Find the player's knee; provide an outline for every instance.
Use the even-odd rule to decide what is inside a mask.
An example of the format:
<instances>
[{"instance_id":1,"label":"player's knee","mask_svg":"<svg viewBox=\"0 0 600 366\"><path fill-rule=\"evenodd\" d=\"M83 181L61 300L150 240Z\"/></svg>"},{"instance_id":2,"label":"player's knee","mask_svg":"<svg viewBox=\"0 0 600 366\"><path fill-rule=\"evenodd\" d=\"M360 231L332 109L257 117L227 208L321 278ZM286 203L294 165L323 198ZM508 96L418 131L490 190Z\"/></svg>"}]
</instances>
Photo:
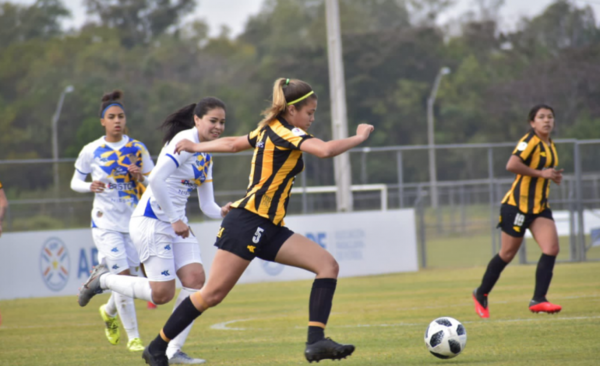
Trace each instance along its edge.
<instances>
[{"instance_id":1,"label":"player's knee","mask_svg":"<svg viewBox=\"0 0 600 366\"><path fill-rule=\"evenodd\" d=\"M549 256L558 256L560 250L558 245L556 245L549 248L547 248L542 252L545 254Z\"/></svg>"},{"instance_id":2,"label":"player's knee","mask_svg":"<svg viewBox=\"0 0 600 366\"><path fill-rule=\"evenodd\" d=\"M174 296L175 290L167 289L169 290L163 290L153 291L152 294L152 300L156 305L160 305L165 304L172 300Z\"/></svg>"},{"instance_id":3,"label":"player's knee","mask_svg":"<svg viewBox=\"0 0 600 366\"><path fill-rule=\"evenodd\" d=\"M500 257L504 262L509 263L514 259L518 250L501 250L499 254Z\"/></svg>"},{"instance_id":4,"label":"player's knee","mask_svg":"<svg viewBox=\"0 0 600 366\"><path fill-rule=\"evenodd\" d=\"M319 267L321 267L318 272L319 277L332 278L337 278L339 273L339 266L338 262L331 256Z\"/></svg>"},{"instance_id":5,"label":"player's knee","mask_svg":"<svg viewBox=\"0 0 600 366\"><path fill-rule=\"evenodd\" d=\"M203 287L205 282L205 278L204 273L200 273L202 274L189 274L182 278L180 278L180 280L184 288L185 287L191 289L199 290Z\"/></svg>"}]
</instances>

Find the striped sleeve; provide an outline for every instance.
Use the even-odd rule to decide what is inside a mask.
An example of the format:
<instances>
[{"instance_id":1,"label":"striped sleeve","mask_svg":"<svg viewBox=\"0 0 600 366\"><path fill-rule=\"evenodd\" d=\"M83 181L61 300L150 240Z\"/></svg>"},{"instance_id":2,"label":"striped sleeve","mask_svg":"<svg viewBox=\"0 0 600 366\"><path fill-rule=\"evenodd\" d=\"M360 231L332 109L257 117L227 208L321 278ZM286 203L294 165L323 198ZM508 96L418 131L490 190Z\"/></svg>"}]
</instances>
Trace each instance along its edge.
<instances>
[{"instance_id":1,"label":"striped sleeve","mask_svg":"<svg viewBox=\"0 0 600 366\"><path fill-rule=\"evenodd\" d=\"M248 140L250 145L254 148L256 147L256 143L262 129L263 128L259 127L258 128L252 131L248 134Z\"/></svg>"},{"instance_id":2,"label":"striped sleeve","mask_svg":"<svg viewBox=\"0 0 600 366\"><path fill-rule=\"evenodd\" d=\"M526 161L530 157L532 153L535 149L538 142L536 137L535 139L535 133L531 132L523 137L519 142L515 148L512 154L519 157L522 161Z\"/></svg>"}]
</instances>

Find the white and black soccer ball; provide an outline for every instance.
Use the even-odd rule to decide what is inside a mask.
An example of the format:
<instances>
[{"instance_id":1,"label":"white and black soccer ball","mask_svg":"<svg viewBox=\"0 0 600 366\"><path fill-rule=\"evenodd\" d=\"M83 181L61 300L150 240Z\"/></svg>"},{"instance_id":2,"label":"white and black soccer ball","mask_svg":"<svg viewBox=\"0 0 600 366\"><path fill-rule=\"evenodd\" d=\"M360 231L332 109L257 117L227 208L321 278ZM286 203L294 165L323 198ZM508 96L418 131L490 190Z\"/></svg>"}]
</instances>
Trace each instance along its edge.
<instances>
[{"instance_id":1,"label":"white and black soccer ball","mask_svg":"<svg viewBox=\"0 0 600 366\"><path fill-rule=\"evenodd\" d=\"M455 357L462 352L466 345L467 335L465 328L458 320L450 317L441 317L432 321L427 328L425 332L424 340L431 354L439 358L446 359Z\"/></svg>"}]
</instances>

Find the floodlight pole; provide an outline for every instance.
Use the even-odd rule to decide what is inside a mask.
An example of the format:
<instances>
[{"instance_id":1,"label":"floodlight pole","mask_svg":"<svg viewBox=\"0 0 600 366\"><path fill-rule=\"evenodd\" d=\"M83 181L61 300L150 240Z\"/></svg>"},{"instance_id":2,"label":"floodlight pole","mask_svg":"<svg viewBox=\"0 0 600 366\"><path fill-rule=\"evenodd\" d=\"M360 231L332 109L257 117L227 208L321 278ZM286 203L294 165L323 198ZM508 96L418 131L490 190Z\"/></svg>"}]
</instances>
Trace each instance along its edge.
<instances>
[{"instance_id":1,"label":"floodlight pole","mask_svg":"<svg viewBox=\"0 0 600 366\"><path fill-rule=\"evenodd\" d=\"M68 85L62 92L59 98L57 108L52 118L52 142L53 164L53 168L54 186L56 194L56 198L58 198L59 186L58 158L58 146L57 125L60 115L65 95L75 90L72 85Z\"/></svg>"},{"instance_id":2,"label":"floodlight pole","mask_svg":"<svg viewBox=\"0 0 600 366\"><path fill-rule=\"evenodd\" d=\"M429 172L430 180L431 206L434 208L438 208L438 200L437 179L434 134L434 113L433 108L442 77L450 73L450 69L447 67L442 67L438 73L434 82L434 84L427 102L427 120L428 128L427 130L429 151Z\"/></svg>"},{"instance_id":3,"label":"floodlight pole","mask_svg":"<svg viewBox=\"0 0 600 366\"><path fill-rule=\"evenodd\" d=\"M339 14L339 6L337 0L326 0L327 36L331 107L332 125L332 135L333 139L342 139L348 137L346 96L345 91L344 70L342 56L342 44ZM348 151L334 158L334 172L337 189L336 198L338 212L348 212L353 210L353 202L351 188L351 167Z\"/></svg>"}]
</instances>

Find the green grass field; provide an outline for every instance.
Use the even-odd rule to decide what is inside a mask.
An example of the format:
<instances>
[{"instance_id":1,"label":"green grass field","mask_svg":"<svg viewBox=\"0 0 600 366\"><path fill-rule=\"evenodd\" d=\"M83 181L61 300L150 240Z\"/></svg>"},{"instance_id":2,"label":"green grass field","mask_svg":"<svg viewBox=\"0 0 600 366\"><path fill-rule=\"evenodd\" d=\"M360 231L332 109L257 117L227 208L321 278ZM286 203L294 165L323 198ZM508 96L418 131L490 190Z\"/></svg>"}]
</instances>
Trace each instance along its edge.
<instances>
[{"instance_id":1,"label":"green grass field","mask_svg":"<svg viewBox=\"0 0 600 366\"><path fill-rule=\"evenodd\" d=\"M559 315L531 314L526 307L533 291L534 265L510 265L505 271L490 299L491 319L481 320L474 314L470 293L482 276L484 267L461 269L432 269L412 273L340 279L327 334L337 341L353 343L358 347L353 356L341 362L345 365L555 365L598 365L600 318L600 262L560 263L556 268L549 298L565 307ZM208 359L208 365L307 365L303 357L310 281L238 285L220 307L208 311L200 317L192 331L184 350L190 354ZM86 308L80 308L73 297L0 301L0 310L3 322L0 328L0 365L143 365L139 352L134 354L126 350L124 333L120 345L112 346L105 340L98 308L109 296L105 294L97 296ZM452 316L464 323L468 334L467 349L455 359L440 360L428 354L422 335L429 322L438 316ZM137 301L137 308L140 333L146 344L155 336L171 312L171 305L165 305L153 310L147 310L143 301ZM318 364L334 364L328 360Z\"/></svg>"}]
</instances>

